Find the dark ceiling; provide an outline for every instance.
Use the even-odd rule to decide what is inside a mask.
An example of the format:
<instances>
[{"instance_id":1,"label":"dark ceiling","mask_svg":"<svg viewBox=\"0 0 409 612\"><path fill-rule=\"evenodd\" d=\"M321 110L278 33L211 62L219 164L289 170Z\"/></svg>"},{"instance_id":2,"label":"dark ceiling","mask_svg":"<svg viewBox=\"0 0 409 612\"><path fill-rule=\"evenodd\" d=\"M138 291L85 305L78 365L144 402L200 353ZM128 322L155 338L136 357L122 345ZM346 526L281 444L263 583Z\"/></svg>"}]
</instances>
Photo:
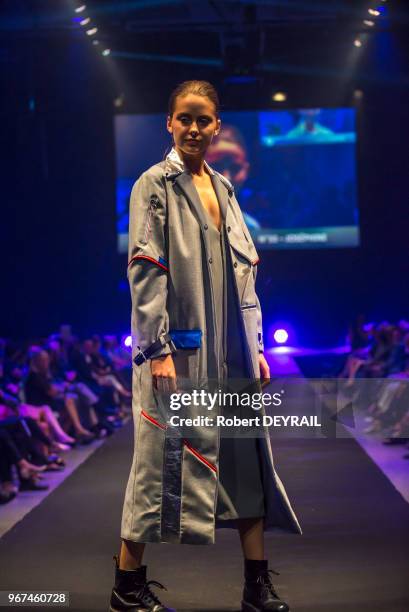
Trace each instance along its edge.
<instances>
[{"instance_id":1,"label":"dark ceiling","mask_svg":"<svg viewBox=\"0 0 409 612\"><path fill-rule=\"evenodd\" d=\"M295 81L299 91L318 86L329 93L334 83L351 82L350 90L368 85L383 88L385 84L408 90L409 3L402 0L327 0L323 1L283 0L243 1L231 0L117 0L3 0L0 27L0 70L7 71L18 63L53 63L75 44L97 56L107 48L110 58L99 57L100 64L107 63L118 94L137 81L156 85L186 78L211 78L219 83L272 82L278 87L290 87ZM87 36L86 30L92 27L99 28L93 36ZM370 16L369 8L381 10L380 16ZM81 19L90 19L86 26L79 25ZM82 12L74 11L83 4L87 6ZM126 96L138 98L136 91ZM372 20L375 25L365 24L364 20ZM40 70L37 64L32 70ZM43 46L42 54L37 51Z\"/></svg>"},{"instance_id":2,"label":"dark ceiling","mask_svg":"<svg viewBox=\"0 0 409 612\"><path fill-rule=\"evenodd\" d=\"M231 0L150 0L146 1L76 0L3 0L0 28L3 42L18 37L83 37L85 29L73 20L88 17L98 29L97 36L102 44L118 54L135 54L135 60L142 54L154 54L166 61L166 56L182 56L176 61L197 62L217 67L221 61L237 71L260 69L269 65L326 67L334 61L334 67L345 58L357 36L370 36L379 31L398 30L407 34L409 23L409 4L401 1L335 0L316 1L286 0L243 1ZM372 28L364 24L364 19L371 19L367 9L379 7L386 12L376 19L376 25ZM87 9L75 15L74 9L84 3Z\"/></svg>"}]
</instances>

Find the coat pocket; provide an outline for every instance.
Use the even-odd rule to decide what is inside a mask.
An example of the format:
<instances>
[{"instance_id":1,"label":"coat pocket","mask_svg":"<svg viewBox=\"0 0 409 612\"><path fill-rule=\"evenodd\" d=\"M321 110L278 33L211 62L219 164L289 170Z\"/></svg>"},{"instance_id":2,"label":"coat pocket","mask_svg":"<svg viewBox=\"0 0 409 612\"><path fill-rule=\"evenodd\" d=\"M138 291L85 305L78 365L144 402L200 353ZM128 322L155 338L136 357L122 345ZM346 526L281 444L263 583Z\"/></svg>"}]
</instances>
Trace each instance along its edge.
<instances>
[{"instance_id":1,"label":"coat pocket","mask_svg":"<svg viewBox=\"0 0 409 612\"><path fill-rule=\"evenodd\" d=\"M235 254L240 256L240 259L251 266L255 265L258 261L258 255L253 243L246 234L244 229L239 226L232 226L231 230L228 234L228 238L230 245L235 252Z\"/></svg>"}]
</instances>

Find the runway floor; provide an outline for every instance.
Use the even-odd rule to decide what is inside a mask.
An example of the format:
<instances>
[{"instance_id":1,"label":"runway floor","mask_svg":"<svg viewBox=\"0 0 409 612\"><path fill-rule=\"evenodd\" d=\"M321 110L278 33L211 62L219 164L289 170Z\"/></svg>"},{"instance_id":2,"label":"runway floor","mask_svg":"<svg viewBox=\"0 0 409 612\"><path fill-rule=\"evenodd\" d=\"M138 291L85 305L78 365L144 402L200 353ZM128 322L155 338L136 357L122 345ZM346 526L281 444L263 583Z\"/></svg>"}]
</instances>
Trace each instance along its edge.
<instances>
[{"instance_id":1,"label":"runway floor","mask_svg":"<svg viewBox=\"0 0 409 612\"><path fill-rule=\"evenodd\" d=\"M275 581L278 592L291 606L291 612L407 612L409 608L409 506L353 438L337 439L279 439L272 442L277 471L282 479L304 531L303 535L266 535L267 553L271 567L280 572ZM133 439L131 422L108 440L56 489L0 539L0 590L23 590L70 591L70 612L106 612L114 574L112 555L118 551L120 519L124 489L130 465ZM213 546L149 545L144 559L148 566L148 578L159 580L169 589L158 593L161 598L180 612L239 611L240 607L243 567L237 531L224 529L217 531L217 543Z\"/></svg>"}]
</instances>

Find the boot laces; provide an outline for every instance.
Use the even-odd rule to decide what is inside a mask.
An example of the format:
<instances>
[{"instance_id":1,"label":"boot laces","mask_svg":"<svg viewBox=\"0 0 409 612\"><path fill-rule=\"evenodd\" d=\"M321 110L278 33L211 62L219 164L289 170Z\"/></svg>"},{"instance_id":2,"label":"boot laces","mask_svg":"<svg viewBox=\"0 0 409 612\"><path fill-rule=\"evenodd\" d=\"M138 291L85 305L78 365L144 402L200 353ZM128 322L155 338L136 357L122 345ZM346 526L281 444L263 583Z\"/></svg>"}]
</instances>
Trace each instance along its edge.
<instances>
[{"instance_id":1,"label":"boot laces","mask_svg":"<svg viewBox=\"0 0 409 612\"><path fill-rule=\"evenodd\" d=\"M159 582L155 580L149 580L144 584L140 593L140 598L144 603L147 602L147 603L154 602L154 603L162 606L163 604L159 599L151 590L149 584L160 588L167 591L166 587Z\"/></svg>"},{"instance_id":2,"label":"boot laces","mask_svg":"<svg viewBox=\"0 0 409 612\"><path fill-rule=\"evenodd\" d=\"M279 596L275 590L270 573L272 574L279 575L279 573L271 568L264 573L258 576L256 582L258 583L265 589L269 592L277 599L279 599Z\"/></svg>"}]
</instances>

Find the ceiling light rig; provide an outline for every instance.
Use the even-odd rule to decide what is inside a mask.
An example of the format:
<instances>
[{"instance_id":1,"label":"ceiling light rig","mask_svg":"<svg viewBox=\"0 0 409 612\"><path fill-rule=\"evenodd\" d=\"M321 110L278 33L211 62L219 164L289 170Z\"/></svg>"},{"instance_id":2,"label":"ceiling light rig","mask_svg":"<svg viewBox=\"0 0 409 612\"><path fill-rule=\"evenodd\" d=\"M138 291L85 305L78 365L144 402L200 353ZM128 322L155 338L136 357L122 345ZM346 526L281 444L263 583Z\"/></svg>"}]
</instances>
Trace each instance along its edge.
<instances>
[{"instance_id":1,"label":"ceiling light rig","mask_svg":"<svg viewBox=\"0 0 409 612\"><path fill-rule=\"evenodd\" d=\"M89 37L92 37L92 44L97 47L102 47L99 40L95 38L93 38L97 33L99 31L97 26L92 22L91 17L85 14L87 8L86 4L80 4L74 8L74 13L79 16L73 18L73 21L81 26L81 28L85 28L85 26L90 26L84 30L86 35ZM108 57L111 53L111 48L102 48L100 52L103 57Z\"/></svg>"},{"instance_id":2,"label":"ceiling light rig","mask_svg":"<svg viewBox=\"0 0 409 612\"><path fill-rule=\"evenodd\" d=\"M370 8L369 7L368 12L371 17L378 17L382 15L382 14L385 10L383 6L379 6L376 8ZM369 28L371 28L375 26L376 25L374 20L372 19L364 19L363 24ZM354 46L358 48L362 47L363 43L362 39L358 37L354 41ZM380 0L384 3L388 0Z\"/></svg>"},{"instance_id":3,"label":"ceiling light rig","mask_svg":"<svg viewBox=\"0 0 409 612\"><path fill-rule=\"evenodd\" d=\"M287 95L285 92L281 91L278 91L274 93L272 97L273 101L278 102L285 102L287 99Z\"/></svg>"}]
</instances>

